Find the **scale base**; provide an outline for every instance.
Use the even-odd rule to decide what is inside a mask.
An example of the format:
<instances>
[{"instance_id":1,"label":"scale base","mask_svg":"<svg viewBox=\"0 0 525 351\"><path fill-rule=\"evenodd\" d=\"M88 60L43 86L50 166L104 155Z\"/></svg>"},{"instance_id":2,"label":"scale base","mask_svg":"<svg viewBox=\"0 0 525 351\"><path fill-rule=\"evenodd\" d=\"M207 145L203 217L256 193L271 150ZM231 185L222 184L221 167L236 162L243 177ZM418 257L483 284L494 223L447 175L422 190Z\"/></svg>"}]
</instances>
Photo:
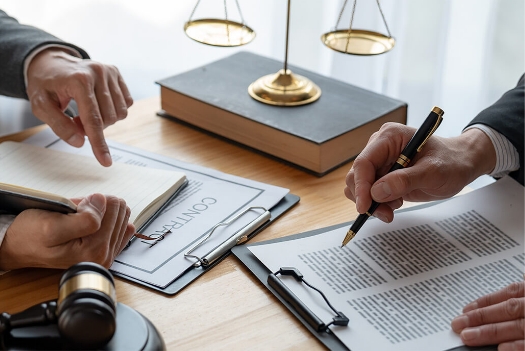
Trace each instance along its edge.
<instances>
[{"instance_id":1,"label":"scale base","mask_svg":"<svg viewBox=\"0 0 525 351\"><path fill-rule=\"evenodd\" d=\"M249 86L248 91L251 97L260 102L267 104L281 106L296 106L308 104L318 100L321 95L321 89L308 78L298 75L293 74L290 70L281 69L279 72L261 77L254 82Z\"/></svg>"}]
</instances>

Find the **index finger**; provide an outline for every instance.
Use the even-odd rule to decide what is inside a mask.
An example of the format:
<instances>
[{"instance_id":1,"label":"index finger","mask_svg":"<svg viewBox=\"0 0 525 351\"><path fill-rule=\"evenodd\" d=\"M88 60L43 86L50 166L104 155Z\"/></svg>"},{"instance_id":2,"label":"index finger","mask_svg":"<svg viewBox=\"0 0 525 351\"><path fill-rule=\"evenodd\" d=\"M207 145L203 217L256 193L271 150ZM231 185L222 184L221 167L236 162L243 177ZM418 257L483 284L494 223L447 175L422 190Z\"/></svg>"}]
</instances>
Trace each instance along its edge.
<instances>
[{"instance_id":1,"label":"index finger","mask_svg":"<svg viewBox=\"0 0 525 351\"><path fill-rule=\"evenodd\" d=\"M73 92L72 97L77 103L79 112L79 116L87 136L90 142L94 154L100 164L107 167L112 164L111 156L103 134L104 124L100 111L100 109L94 93L93 86L87 89L83 86L77 86Z\"/></svg>"},{"instance_id":2,"label":"index finger","mask_svg":"<svg viewBox=\"0 0 525 351\"><path fill-rule=\"evenodd\" d=\"M473 327L490 324L514 320L524 317L525 298L514 298L492 305L470 311L454 319L451 323L452 328L456 333L468 327Z\"/></svg>"},{"instance_id":3,"label":"index finger","mask_svg":"<svg viewBox=\"0 0 525 351\"><path fill-rule=\"evenodd\" d=\"M371 187L375 180L375 169L372 163L366 158L356 159L347 177L347 184L349 187L353 186L356 205L356 207L359 213L363 213L370 207L372 200L370 192ZM353 184L349 184L351 178L353 178Z\"/></svg>"},{"instance_id":4,"label":"index finger","mask_svg":"<svg viewBox=\"0 0 525 351\"><path fill-rule=\"evenodd\" d=\"M476 309L485 307L497 304L504 301L514 298L525 297L525 281L515 282L500 290L481 297L464 307L463 312L465 313Z\"/></svg>"},{"instance_id":5,"label":"index finger","mask_svg":"<svg viewBox=\"0 0 525 351\"><path fill-rule=\"evenodd\" d=\"M364 213L370 207L372 200L370 191L372 186L376 181L378 177L384 175L399 156L400 148L400 144L404 138L398 136L402 133L398 132L399 126L389 123L382 126L380 130L372 135L368 143L363 150L358 156L354 162L352 168L356 202L357 208L360 213Z\"/></svg>"}]
</instances>

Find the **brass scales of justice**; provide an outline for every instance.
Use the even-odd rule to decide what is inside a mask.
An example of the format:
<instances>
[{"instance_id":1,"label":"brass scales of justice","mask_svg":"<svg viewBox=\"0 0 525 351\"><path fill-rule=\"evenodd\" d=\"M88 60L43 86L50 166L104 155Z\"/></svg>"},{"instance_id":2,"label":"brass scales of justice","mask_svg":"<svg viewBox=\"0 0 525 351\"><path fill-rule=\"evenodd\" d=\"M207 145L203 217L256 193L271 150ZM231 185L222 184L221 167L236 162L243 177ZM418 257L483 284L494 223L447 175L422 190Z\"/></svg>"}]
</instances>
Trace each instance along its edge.
<instances>
[{"instance_id":1,"label":"brass scales of justice","mask_svg":"<svg viewBox=\"0 0 525 351\"><path fill-rule=\"evenodd\" d=\"M276 73L266 75L258 79L247 88L251 97L260 102L271 105L282 106L298 106L315 102L321 95L321 89L308 78L295 74L288 68L288 46L290 15L291 0L288 0L287 9L286 37L284 67ZM382 54L392 49L395 44L395 40L391 35L384 15L378 0L376 2L388 35L373 31L352 28L357 0L354 0L348 29L338 29L339 23L345 10L348 0L345 0L338 17L334 30L321 35L322 42L329 48L338 52L354 55L367 56ZM233 21L228 18L227 0L223 0L225 14L224 19L210 18L192 19L201 0L197 0L189 19L184 26L184 30L187 36L197 42L213 46L228 47L240 46L250 43L256 36L255 31L245 23L240 6L237 0L235 2L241 22Z\"/></svg>"}]
</instances>

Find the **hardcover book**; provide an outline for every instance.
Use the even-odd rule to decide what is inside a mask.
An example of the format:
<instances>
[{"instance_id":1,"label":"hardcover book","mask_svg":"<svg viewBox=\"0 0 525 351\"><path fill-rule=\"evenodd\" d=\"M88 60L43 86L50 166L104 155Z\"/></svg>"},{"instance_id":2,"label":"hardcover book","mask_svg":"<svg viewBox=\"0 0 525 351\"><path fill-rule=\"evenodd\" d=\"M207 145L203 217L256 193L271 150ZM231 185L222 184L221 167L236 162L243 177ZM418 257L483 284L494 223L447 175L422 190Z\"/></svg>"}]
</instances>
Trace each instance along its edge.
<instances>
[{"instance_id":1,"label":"hardcover book","mask_svg":"<svg viewBox=\"0 0 525 351\"><path fill-rule=\"evenodd\" d=\"M288 67L292 72L309 78L322 89L322 94L319 100L308 105L285 107L264 104L253 99L248 93L248 86L262 76L276 72L283 67L281 62L248 52L239 52L225 58L186 72L157 81L161 88L161 114L182 121L291 163L311 173L321 176L356 157L366 144L370 136L386 122L406 123L407 111L406 103L330 78L293 66Z\"/></svg>"}]
</instances>

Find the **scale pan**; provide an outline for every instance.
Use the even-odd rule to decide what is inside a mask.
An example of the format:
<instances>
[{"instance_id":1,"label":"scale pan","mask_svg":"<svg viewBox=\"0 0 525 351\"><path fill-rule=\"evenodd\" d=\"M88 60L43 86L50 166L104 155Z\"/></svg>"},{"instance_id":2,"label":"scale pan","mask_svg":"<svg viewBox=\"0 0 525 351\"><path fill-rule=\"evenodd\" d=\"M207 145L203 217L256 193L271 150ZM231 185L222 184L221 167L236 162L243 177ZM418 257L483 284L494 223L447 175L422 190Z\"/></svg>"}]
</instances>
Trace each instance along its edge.
<instances>
[{"instance_id":1,"label":"scale pan","mask_svg":"<svg viewBox=\"0 0 525 351\"><path fill-rule=\"evenodd\" d=\"M241 23L222 19L200 19L198 20L193 20L185 23L184 30L188 37L198 42L212 46L229 47L239 46L247 44L255 38L255 32L249 27Z\"/></svg>"},{"instance_id":2,"label":"scale pan","mask_svg":"<svg viewBox=\"0 0 525 351\"><path fill-rule=\"evenodd\" d=\"M361 55L365 56L382 54L392 49L395 44L395 39L384 35L380 33L372 31L353 29L349 32L349 29L344 29L326 33L321 36L322 42L328 47L336 51L354 55Z\"/></svg>"}]
</instances>

